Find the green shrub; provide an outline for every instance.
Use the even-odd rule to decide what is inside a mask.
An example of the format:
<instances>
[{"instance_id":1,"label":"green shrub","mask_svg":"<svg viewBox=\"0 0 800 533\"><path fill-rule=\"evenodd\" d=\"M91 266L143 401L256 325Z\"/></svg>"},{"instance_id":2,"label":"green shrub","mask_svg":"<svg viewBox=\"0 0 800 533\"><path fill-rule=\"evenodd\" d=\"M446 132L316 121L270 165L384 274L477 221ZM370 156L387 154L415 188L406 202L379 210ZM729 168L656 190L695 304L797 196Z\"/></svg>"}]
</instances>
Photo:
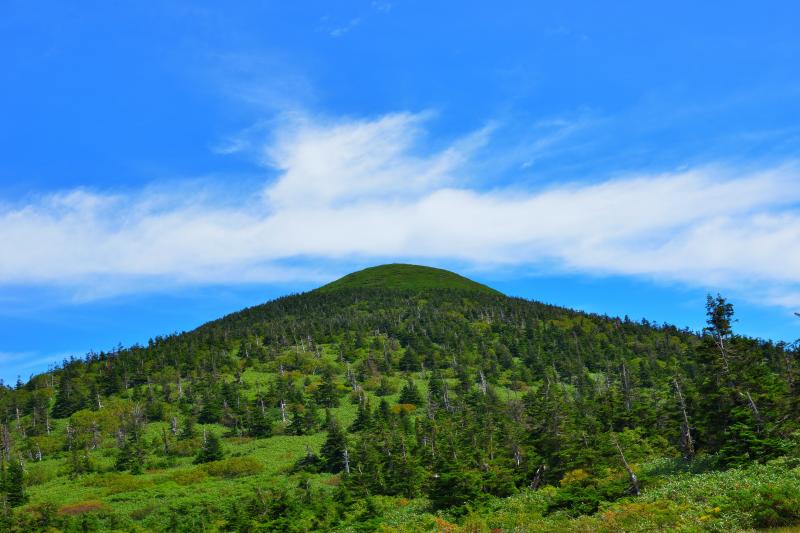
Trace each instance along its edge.
<instances>
[{"instance_id":1,"label":"green shrub","mask_svg":"<svg viewBox=\"0 0 800 533\"><path fill-rule=\"evenodd\" d=\"M740 509L747 511L753 516L754 526L760 528L769 528L794 524L800 521L800 494L795 486L787 482L772 486L760 487L756 490L742 490L735 493L732 499L735 505Z\"/></svg>"},{"instance_id":2,"label":"green shrub","mask_svg":"<svg viewBox=\"0 0 800 533\"><path fill-rule=\"evenodd\" d=\"M257 474L262 471L263 467L261 463L252 457L232 457L227 459L205 464L203 467L206 472L212 476L230 478L239 477Z\"/></svg>"},{"instance_id":3,"label":"green shrub","mask_svg":"<svg viewBox=\"0 0 800 533\"><path fill-rule=\"evenodd\" d=\"M201 468L194 468L189 470L183 470L175 473L170 477L174 482L180 485L189 485L201 482L209 476L205 469Z\"/></svg>"}]
</instances>

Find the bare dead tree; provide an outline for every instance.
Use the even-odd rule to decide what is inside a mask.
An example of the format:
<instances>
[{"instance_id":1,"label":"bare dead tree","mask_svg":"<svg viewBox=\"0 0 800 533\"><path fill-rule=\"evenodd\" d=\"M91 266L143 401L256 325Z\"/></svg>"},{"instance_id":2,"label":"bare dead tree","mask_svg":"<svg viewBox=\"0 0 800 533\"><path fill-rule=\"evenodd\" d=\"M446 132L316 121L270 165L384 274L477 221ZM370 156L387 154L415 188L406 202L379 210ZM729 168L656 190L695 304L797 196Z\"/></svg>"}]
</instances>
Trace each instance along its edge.
<instances>
[{"instance_id":1,"label":"bare dead tree","mask_svg":"<svg viewBox=\"0 0 800 533\"><path fill-rule=\"evenodd\" d=\"M678 399L679 406L681 410L683 419L681 426L681 446L684 452L684 456L687 460L691 460L694 456L695 452L694 443L691 433L691 425L690 427L685 401L677 378L674 378L673 381Z\"/></svg>"},{"instance_id":2,"label":"bare dead tree","mask_svg":"<svg viewBox=\"0 0 800 533\"><path fill-rule=\"evenodd\" d=\"M742 396L746 397L753 417L758 424L762 424L762 419L757 407L749 391L745 391L745 392Z\"/></svg>"},{"instance_id":3,"label":"bare dead tree","mask_svg":"<svg viewBox=\"0 0 800 533\"><path fill-rule=\"evenodd\" d=\"M533 490L537 490L541 486L543 481L543 477L548 467L543 463L538 466L536 471L534 477L529 486Z\"/></svg>"},{"instance_id":4,"label":"bare dead tree","mask_svg":"<svg viewBox=\"0 0 800 533\"><path fill-rule=\"evenodd\" d=\"M628 474L631 484L630 491L636 496L640 496L641 493L637 476L636 475L628 463L626 459L623 451L616 437L613 437L613 441L618 451L619 455L624 467Z\"/></svg>"}]
</instances>

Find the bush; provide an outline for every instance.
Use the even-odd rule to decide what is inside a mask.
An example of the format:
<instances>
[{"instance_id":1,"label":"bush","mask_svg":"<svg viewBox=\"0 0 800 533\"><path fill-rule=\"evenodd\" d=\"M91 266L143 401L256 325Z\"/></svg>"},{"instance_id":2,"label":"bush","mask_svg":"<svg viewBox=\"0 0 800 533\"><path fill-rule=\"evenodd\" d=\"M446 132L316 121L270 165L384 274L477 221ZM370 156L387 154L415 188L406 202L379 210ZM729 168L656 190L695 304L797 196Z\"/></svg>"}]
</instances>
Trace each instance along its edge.
<instances>
[{"instance_id":1,"label":"bush","mask_svg":"<svg viewBox=\"0 0 800 533\"><path fill-rule=\"evenodd\" d=\"M739 508L749 511L753 517L755 528L769 528L794 524L800 521L800 495L794 486L785 482L780 485L761 487L755 491L749 490L738 491L734 496L733 500Z\"/></svg>"},{"instance_id":2,"label":"bush","mask_svg":"<svg viewBox=\"0 0 800 533\"><path fill-rule=\"evenodd\" d=\"M251 457L232 457L227 459L206 464L203 468L208 474L218 477L233 478L257 474L262 471L263 467L259 461Z\"/></svg>"},{"instance_id":3,"label":"bush","mask_svg":"<svg viewBox=\"0 0 800 533\"><path fill-rule=\"evenodd\" d=\"M170 478L177 484L185 486L201 482L207 478L208 474L206 470L202 468L192 468L194 469L180 471L173 474Z\"/></svg>"},{"instance_id":4,"label":"bush","mask_svg":"<svg viewBox=\"0 0 800 533\"><path fill-rule=\"evenodd\" d=\"M84 501L62 506L59 511L59 514L66 515L76 515L85 513L103 511L107 510L107 506L103 502L95 500Z\"/></svg>"},{"instance_id":5,"label":"bush","mask_svg":"<svg viewBox=\"0 0 800 533\"><path fill-rule=\"evenodd\" d=\"M151 480L146 479L125 473L107 473L109 474L87 476L83 481L83 485L89 487L106 487L108 495L135 491L153 483Z\"/></svg>"}]
</instances>

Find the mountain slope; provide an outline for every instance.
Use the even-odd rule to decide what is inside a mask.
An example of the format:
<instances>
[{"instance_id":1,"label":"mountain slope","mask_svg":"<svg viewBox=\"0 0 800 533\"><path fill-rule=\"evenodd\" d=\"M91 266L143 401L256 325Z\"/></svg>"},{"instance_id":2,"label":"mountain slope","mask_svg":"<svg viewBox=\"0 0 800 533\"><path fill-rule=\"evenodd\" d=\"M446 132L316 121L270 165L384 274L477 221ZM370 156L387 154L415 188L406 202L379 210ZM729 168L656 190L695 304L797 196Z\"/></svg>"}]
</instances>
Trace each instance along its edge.
<instances>
[{"instance_id":1,"label":"mountain slope","mask_svg":"<svg viewBox=\"0 0 800 533\"><path fill-rule=\"evenodd\" d=\"M319 293L345 289L389 289L408 290L451 289L473 291L496 294L502 294L496 290L449 271L432 267L404 264L388 264L368 268L345 276L318 289Z\"/></svg>"},{"instance_id":2,"label":"mountain slope","mask_svg":"<svg viewBox=\"0 0 800 533\"><path fill-rule=\"evenodd\" d=\"M732 335L725 300L709 300L710 331L702 335L674 327L590 314L503 295L455 275L421 267L390 265L347 276L347 283L277 299L212 321L190 332L154 338L147 345L89 354L16 388L0 387L0 455L4 473L0 489L0 531L86 530L145 531L401 531L518 529L536 531L740 530L800 522L800 380L797 348ZM637 473L638 497L628 469Z\"/></svg>"}]
</instances>

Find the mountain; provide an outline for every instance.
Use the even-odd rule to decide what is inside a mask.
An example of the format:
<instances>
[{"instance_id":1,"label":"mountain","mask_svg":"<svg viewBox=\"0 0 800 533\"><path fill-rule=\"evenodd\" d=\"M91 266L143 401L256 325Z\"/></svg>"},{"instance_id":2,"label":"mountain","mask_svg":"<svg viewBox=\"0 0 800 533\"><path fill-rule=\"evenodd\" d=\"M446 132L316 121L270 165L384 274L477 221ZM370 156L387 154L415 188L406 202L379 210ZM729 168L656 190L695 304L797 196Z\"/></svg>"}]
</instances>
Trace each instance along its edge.
<instances>
[{"instance_id":1,"label":"mountain","mask_svg":"<svg viewBox=\"0 0 800 533\"><path fill-rule=\"evenodd\" d=\"M184 333L155 337L147 343L67 360L58 368L15 387L0 387L0 531L488 531L492 530L555 531L747 530L800 523L800 361L797 347L735 335L733 308L723 297L708 297L708 329L698 333L672 326L597 315L507 296L451 272L410 265L387 265L359 271L314 291L287 296L231 314Z\"/></svg>"},{"instance_id":2,"label":"mountain","mask_svg":"<svg viewBox=\"0 0 800 533\"><path fill-rule=\"evenodd\" d=\"M326 292L345 289L388 289L409 290L450 289L481 292L493 294L502 294L491 288L449 271L432 267L403 264L387 264L373 267L349 274L316 290L320 292Z\"/></svg>"}]
</instances>

